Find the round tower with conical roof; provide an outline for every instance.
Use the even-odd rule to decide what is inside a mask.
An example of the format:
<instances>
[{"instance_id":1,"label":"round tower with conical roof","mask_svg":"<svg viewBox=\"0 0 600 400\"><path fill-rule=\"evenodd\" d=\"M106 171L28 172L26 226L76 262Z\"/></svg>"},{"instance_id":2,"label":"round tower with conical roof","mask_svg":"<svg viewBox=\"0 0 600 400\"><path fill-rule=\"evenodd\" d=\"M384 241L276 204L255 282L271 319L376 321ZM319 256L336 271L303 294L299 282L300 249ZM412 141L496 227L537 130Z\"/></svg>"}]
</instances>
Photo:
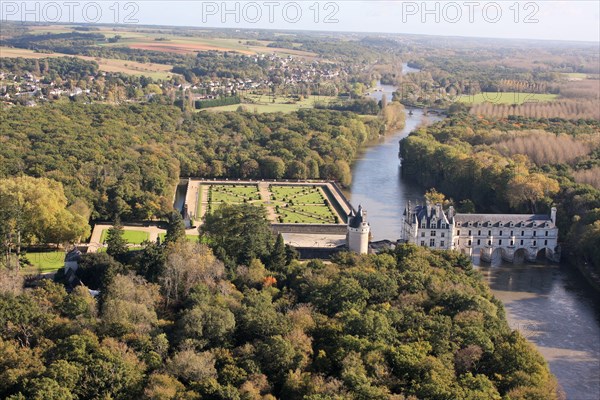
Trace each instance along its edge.
<instances>
[{"instance_id":1,"label":"round tower with conical roof","mask_svg":"<svg viewBox=\"0 0 600 400\"><path fill-rule=\"evenodd\" d=\"M353 209L348 216L348 223L347 242L349 250L361 254L367 254L368 250L370 230L370 226L366 218L366 210L365 212L360 204L356 214Z\"/></svg>"}]
</instances>

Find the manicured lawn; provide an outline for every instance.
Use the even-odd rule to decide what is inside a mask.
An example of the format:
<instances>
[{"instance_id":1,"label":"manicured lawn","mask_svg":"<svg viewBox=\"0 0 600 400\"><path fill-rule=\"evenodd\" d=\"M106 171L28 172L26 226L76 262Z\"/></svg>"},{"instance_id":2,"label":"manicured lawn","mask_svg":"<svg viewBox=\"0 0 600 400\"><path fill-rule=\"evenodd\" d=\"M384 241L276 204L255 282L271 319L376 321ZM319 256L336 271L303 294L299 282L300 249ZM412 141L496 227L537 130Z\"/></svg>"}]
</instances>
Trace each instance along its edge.
<instances>
[{"instance_id":1,"label":"manicured lawn","mask_svg":"<svg viewBox=\"0 0 600 400\"><path fill-rule=\"evenodd\" d=\"M64 265L65 251L49 251L47 252L28 252L26 256L27 260L32 264L31 266L23 269L23 273L42 273L53 272L65 266Z\"/></svg>"},{"instance_id":2,"label":"manicured lawn","mask_svg":"<svg viewBox=\"0 0 600 400\"><path fill-rule=\"evenodd\" d=\"M149 239L149 234L148 232L132 230L124 230L123 238L130 244L140 244ZM108 234L108 230L106 229L102 231L101 240L100 238L101 244L105 242Z\"/></svg>"},{"instance_id":3,"label":"manicured lawn","mask_svg":"<svg viewBox=\"0 0 600 400\"><path fill-rule=\"evenodd\" d=\"M551 94L525 93L517 92L484 92L474 95L463 95L458 98L458 101L464 103L477 104L487 102L494 104L521 104L525 102L548 102L556 99L557 95Z\"/></svg>"}]
</instances>

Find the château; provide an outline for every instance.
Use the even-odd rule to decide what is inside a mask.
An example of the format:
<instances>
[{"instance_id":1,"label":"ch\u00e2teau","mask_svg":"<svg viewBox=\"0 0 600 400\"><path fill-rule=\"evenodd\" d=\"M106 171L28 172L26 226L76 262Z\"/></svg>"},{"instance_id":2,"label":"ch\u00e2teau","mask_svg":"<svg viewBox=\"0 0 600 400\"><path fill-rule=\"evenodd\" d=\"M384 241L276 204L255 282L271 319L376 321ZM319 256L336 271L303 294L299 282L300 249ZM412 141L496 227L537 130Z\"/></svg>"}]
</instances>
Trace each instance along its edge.
<instances>
[{"instance_id":1,"label":"ch\u00e2teau","mask_svg":"<svg viewBox=\"0 0 600 400\"><path fill-rule=\"evenodd\" d=\"M433 205L429 203L413 206L408 202L403 213L401 239L402 241L441 250L456 250L471 256L480 256L483 261L490 262L499 258L509 262L534 261L541 255L552 261L559 261L558 232L556 225L556 208L552 207L550 215L542 214L477 214L455 213L453 206L445 211L440 204Z\"/></svg>"}]
</instances>

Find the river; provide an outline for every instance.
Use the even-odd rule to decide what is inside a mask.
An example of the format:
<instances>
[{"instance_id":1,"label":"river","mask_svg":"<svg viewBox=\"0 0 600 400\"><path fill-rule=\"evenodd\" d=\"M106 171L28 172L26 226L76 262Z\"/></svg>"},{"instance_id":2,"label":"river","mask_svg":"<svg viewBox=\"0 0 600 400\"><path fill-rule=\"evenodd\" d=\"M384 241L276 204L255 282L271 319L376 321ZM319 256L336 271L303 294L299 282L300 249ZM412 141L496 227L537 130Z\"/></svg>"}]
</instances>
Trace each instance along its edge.
<instances>
[{"instance_id":1,"label":"river","mask_svg":"<svg viewBox=\"0 0 600 400\"><path fill-rule=\"evenodd\" d=\"M539 350L549 363L551 371L556 375L568 398L575 400L600 400L600 297L578 273L562 265L529 264L518 266L511 264L502 264L497 266L477 265L493 292L504 304L510 326L522 332ZM398 157L398 141L422 123L428 124L438 121L440 117L424 117L421 110L412 110L412 116L407 111L406 126L369 146L360 154L353 166L353 182L348 194L353 205L362 205L367 212L367 217L371 225L374 240L389 239L394 241L400 237L400 225L403 210L407 201L423 200L424 189L402 179L400 163ZM370 96L379 100L384 93L390 101L395 87L380 85Z\"/></svg>"}]
</instances>

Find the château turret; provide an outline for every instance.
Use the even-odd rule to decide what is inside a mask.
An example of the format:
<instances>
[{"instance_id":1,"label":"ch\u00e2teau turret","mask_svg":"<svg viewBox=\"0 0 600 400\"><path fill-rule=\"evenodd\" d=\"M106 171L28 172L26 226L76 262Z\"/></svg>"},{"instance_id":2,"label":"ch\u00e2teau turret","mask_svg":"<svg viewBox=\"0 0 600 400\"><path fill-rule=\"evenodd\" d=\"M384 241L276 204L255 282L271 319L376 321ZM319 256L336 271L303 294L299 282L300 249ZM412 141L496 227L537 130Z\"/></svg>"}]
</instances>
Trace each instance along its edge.
<instances>
[{"instance_id":1,"label":"ch\u00e2teau turret","mask_svg":"<svg viewBox=\"0 0 600 400\"><path fill-rule=\"evenodd\" d=\"M366 219L366 211L363 210L362 206L359 206L357 212L352 211L348 216L348 246L349 250L361 254L367 254L368 252L370 230L370 226Z\"/></svg>"}]
</instances>

